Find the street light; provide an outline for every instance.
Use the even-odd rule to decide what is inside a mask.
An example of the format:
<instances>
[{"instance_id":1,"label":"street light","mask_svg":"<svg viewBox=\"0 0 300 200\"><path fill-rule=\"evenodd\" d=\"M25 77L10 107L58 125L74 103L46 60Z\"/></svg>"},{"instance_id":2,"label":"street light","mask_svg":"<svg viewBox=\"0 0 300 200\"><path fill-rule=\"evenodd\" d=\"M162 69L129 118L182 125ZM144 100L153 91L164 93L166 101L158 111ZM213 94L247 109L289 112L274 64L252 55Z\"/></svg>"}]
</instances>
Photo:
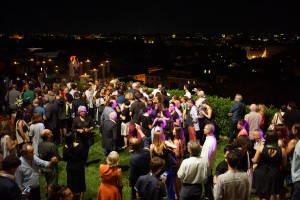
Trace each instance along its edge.
<instances>
[{"instance_id":1,"label":"street light","mask_svg":"<svg viewBox=\"0 0 300 200\"><path fill-rule=\"evenodd\" d=\"M89 70L94 73L94 81L98 79L98 70L94 68L93 70Z\"/></svg>"},{"instance_id":2,"label":"street light","mask_svg":"<svg viewBox=\"0 0 300 200\"><path fill-rule=\"evenodd\" d=\"M102 78L105 79L105 66L102 62L100 65L97 65L101 68L102 72Z\"/></svg>"},{"instance_id":3,"label":"street light","mask_svg":"<svg viewBox=\"0 0 300 200\"><path fill-rule=\"evenodd\" d=\"M107 65L107 73L110 74L110 61L108 60L105 61Z\"/></svg>"}]
</instances>

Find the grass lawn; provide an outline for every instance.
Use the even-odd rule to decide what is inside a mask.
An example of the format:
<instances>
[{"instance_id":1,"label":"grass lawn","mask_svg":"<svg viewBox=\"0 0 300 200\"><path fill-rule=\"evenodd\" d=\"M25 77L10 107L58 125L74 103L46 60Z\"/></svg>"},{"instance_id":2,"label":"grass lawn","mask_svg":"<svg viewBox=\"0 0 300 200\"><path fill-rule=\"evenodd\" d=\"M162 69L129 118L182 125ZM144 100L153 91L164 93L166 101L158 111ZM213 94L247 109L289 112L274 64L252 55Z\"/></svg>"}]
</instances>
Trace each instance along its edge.
<instances>
[{"instance_id":1,"label":"grass lawn","mask_svg":"<svg viewBox=\"0 0 300 200\"><path fill-rule=\"evenodd\" d=\"M99 166L101 164L106 164L105 156L104 158L103 154L103 150L101 146L101 134L97 131L95 131L95 144L90 148L88 160L88 166L85 172L86 182L86 186L85 199L93 199L93 200L97 198L98 189L100 185ZM128 185L129 169L129 164L130 156L128 149L120 153L120 162L118 166L122 168L123 182L124 185L123 190L123 200L130 200L131 189ZM66 185L66 163L62 161L59 164L59 184ZM217 164L224 159L223 154L223 148L227 143L227 141L221 141L218 145L217 155L217 159L216 164ZM46 190L45 178L41 175L41 194L43 199L46 199L44 194ZM62 155L62 146L59 146L60 155ZM253 194L250 199L256 199Z\"/></svg>"}]
</instances>

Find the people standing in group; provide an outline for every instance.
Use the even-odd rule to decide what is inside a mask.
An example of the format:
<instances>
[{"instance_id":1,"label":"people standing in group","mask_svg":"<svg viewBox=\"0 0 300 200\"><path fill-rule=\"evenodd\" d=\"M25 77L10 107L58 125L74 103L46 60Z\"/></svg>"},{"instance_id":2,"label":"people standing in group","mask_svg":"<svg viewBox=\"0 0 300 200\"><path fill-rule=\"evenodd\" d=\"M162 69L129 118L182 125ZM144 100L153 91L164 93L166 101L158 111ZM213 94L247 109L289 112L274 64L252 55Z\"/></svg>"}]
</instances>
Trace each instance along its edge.
<instances>
[{"instance_id":1,"label":"people standing in group","mask_svg":"<svg viewBox=\"0 0 300 200\"><path fill-rule=\"evenodd\" d=\"M81 143L77 143L75 140L74 133L70 132L66 134L65 139L65 144L63 147L63 160L68 163L67 164L66 168L67 174L67 185L72 191L75 195L79 195L79 199L82 200L84 199L84 192L86 191L85 170L85 153L83 145Z\"/></svg>"},{"instance_id":2,"label":"people standing in group","mask_svg":"<svg viewBox=\"0 0 300 200\"><path fill-rule=\"evenodd\" d=\"M228 113L228 116L231 117L231 122L229 132L229 142L232 143L236 136L237 130L237 126L238 120L243 119L244 119L245 113L245 106L243 102L242 104L242 95L237 93L234 99L235 102L231 108Z\"/></svg>"}]
</instances>

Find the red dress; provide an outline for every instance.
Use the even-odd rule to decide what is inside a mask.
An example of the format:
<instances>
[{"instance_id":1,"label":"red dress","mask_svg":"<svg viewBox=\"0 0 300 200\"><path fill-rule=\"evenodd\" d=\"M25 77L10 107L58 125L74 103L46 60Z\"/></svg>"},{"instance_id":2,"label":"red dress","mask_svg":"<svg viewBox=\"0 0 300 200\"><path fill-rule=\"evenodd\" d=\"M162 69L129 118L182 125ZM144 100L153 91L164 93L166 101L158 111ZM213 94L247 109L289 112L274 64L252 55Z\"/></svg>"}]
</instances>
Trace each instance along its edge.
<instances>
[{"instance_id":1,"label":"red dress","mask_svg":"<svg viewBox=\"0 0 300 200\"><path fill-rule=\"evenodd\" d=\"M118 179L118 168L116 167L110 167L107 165L101 165L100 167L100 171L101 183L98 192L98 200L121 200L121 196L119 191L117 183Z\"/></svg>"}]
</instances>

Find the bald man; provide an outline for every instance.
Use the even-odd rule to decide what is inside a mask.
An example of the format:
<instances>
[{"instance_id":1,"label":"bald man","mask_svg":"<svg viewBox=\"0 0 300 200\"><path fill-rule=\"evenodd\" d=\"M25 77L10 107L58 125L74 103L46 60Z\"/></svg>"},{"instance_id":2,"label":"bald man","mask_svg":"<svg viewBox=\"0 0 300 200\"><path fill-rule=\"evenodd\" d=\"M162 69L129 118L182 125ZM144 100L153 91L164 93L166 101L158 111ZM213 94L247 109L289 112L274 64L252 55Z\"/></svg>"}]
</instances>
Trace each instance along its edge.
<instances>
[{"instance_id":1,"label":"bald man","mask_svg":"<svg viewBox=\"0 0 300 200\"><path fill-rule=\"evenodd\" d=\"M52 157L55 157L60 158L59 151L58 153L58 148L52 141L52 139L53 135L51 130L47 129L44 129L40 134L43 141L39 143L38 147L39 157L40 158L43 160L48 161L50 161ZM50 168L42 168L42 171L45 176L46 182L48 187L51 184L57 184L58 182L58 166L59 165L55 164Z\"/></svg>"},{"instance_id":2,"label":"bald man","mask_svg":"<svg viewBox=\"0 0 300 200\"><path fill-rule=\"evenodd\" d=\"M109 119L105 120L104 121L101 125L100 129L102 134L102 146L104 150L104 156L106 156L112 151L118 150L117 149L118 130L116 121L115 121L117 117L117 113L114 111L113 111L109 113Z\"/></svg>"},{"instance_id":3,"label":"bald man","mask_svg":"<svg viewBox=\"0 0 300 200\"><path fill-rule=\"evenodd\" d=\"M249 113L245 115L244 119L248 122L250 127L249 130L249 136L250 140L254 140L254 138L253 133L255 129L259 129L262 121L262 117L261 114L257 113L256 111L257 107L256 104L251 104L250 107L250 111Z\"/></svg>"},{"instance_id":4,"label":"bald man","mask_svg":"<svg viewBox=\"0 0 300 200\"><path fill-rule=\"evenodd\" d=\"M21 164L18 168L15 174L15 180L18 185L20 188L29 187L31 188L30 200L37 200L41 199L40 190L39 170L39 166L44 168L51 167L53 164L58 162L58 161L57 157L52 157L49 162L41 159L35 155L34 154L34 149L32 145L25 143L22 147L21 152L22 156L20 157L21 163Z\"/></svg>"}]
</instances>

